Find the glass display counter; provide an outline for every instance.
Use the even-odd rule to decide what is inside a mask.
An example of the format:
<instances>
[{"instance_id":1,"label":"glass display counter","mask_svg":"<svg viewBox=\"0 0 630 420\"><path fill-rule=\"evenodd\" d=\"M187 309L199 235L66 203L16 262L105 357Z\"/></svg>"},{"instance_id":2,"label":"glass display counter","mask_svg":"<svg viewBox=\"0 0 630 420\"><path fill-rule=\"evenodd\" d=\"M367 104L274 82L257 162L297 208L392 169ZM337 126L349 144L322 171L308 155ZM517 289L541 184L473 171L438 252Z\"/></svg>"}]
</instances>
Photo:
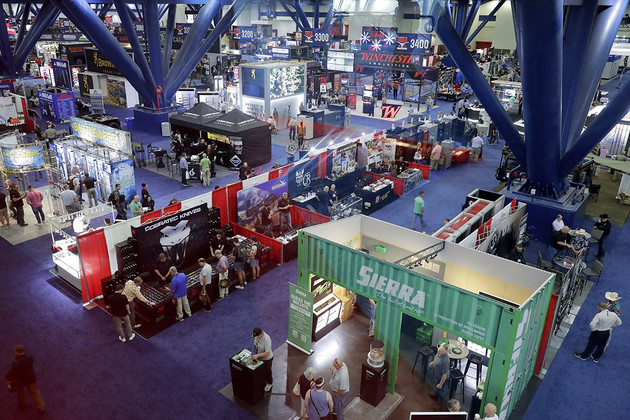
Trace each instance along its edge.
<instances>
[{"instance_id":1,"label":"glass display counter","mask_svg":"<svg viewBox=\"0 0 630 420\"><path fill-rule=\"evenodd\" d=\"M342 199L334 205L330 207L330 216L331 220L335 220L356 215L361 213L363 205L363 199L352 194L351 195Z\"/></svg>"}]
</instances>

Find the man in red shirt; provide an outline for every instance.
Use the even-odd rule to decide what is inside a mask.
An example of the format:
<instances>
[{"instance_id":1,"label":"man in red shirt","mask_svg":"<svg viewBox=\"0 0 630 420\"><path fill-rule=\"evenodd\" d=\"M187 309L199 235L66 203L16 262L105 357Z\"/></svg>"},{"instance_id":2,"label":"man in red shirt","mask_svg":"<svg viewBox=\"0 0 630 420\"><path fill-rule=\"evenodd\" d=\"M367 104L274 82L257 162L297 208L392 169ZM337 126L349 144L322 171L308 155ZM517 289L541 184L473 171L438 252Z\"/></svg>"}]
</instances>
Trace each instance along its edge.
<instances>
[{"instance_id":1,"label":"man in red shirt","mask_svg":"<svg viewBox=\"0 0 630 420\"><path fill-rule=\"evenodd\" d=\"M28 187L28 192L26 196L26 200L28 204L32 207L32 210L37 220L37 224L40 225L45 221L45 217L44 213L42 209L43 205L42 202L43 198L43 194L39 191L34 189L30 184Z\"/></svg>"}]
</instances>

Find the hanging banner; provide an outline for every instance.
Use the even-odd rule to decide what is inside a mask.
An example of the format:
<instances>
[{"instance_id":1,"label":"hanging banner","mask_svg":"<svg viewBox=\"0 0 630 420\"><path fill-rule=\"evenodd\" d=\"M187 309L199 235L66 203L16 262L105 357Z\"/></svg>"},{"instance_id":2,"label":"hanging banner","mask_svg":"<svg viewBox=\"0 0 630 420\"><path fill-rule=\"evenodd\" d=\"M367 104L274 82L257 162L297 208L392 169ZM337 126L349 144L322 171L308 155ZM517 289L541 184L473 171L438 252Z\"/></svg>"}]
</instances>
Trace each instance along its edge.
<instances>
[{"instance_id":1,"label":"hanging banner","mask_svg":"<svg viewBox=\"0 0 630 420\"><path fill-rule=\"evenodd\" d=\"M361 51L386 52L405 52L416 55L426 55L430 54L431 44L431 33L399 33L397 28L364 26L362 29L361 42Z\"/></svg>"},{"instance_id":2,"label":"hanging banner","mask_svg":"<svg viewBox=\"0 0 630 420\"><path fill-rule=\"evenodd\" d=\"M209 241L209 228L207 203L184 210L151 223L132 228L132 235L142 246L138 248L139 262L142 272L147 271L152 272L155 268L155 262L159 253L165 253L175 266L182 268L196 265L199 257L206 255Z\"/></svg>"},{"instance_id":3,"label":"hanging banner","mask_svg":"<svg viewBox=\"0 0 630 420\"><path fill-rule=\"evenodd\" d=\"M312 29L310 30L304 31L304 37L303 35L304 44L310 46L327 46L330 42L332 38L330 34L325 32L322 32L321 29Z\"/></svg>"},{"instance_id":4,"label":"hanging banner","mask_svg":"<svg viewBox=\"0 0 630 420\"><path fill-rule=\"evenodd\" d=\"M422 57L412 55L405 53L401 53L358 51L355 55L355 69L359 72L363 72L363 68L384 68L389 69L410 71L422 67L421 60Z\"/></svg>"},{"instance_id":5,"label":"hanging banner","mask_svg":"<svg viewBox=\"0 0 630 420\"><path fill-rule=\"evenodd\" d=\"M50 120L57 122L76 115L76 108L74 94L72 91L64 91L60 89L51 89L51 91L40 90L37 94L41 113L43 119Z\"/></svg>"},{"instance_id":6,"label":"hanging banner","mask_svg":"<svg viewBox=\"0 0 630 420\"><path fill-rule=\"evenodd\" d=\"M53 72L54 84L55 86L64 88L72 91L73 85L69 62L66 60L55 59L51 59L51 63Z\"/></svg>"},{"instance_id":7,"label":"hanging banner","mask_svg":"<svg viewBox=\"0 0 630 420\"><path fill-rule=\"evenodd\" d=\"M80 118L72 117L70 126L73 134L85 140L126 154L131 155L132 151L131 146L131 136L129 132L112 128L104 125L87 121Z\"/></svg>"},{"instance_id":8,"label":"hanging banner","mask_svg":"<svg viewBox=\"0 0 630 420\"><path fill-rule=\"evenodd\" d=\"M23 169L40 168L44 166L45 164L42 147L40 146L16 147L10 147L2 146L2 155L5 167L12 169Z\"/></svg>"},{"instance_id":9,"label":"hanging banner","mask_svg":"<svg viewBox=\"0 0 630 420\"><path fill-rule=\"evenodd\" d=\"M122 74L113 63L104 56L102 52L97 49L91 48L86 48L85 52L87 71L101 73L111 75L119 76L123 76Z\"/></svg>"},{"instance_id":10,"label":"hanging banner","mask_svg":"<svg viewBox=\"0 0 630 420\"><path fill-rule=\"evenodd\" d=\"M258 184L255 186L241 190L237 192L237 205L239 225L249 228L255 228L260 225L259 215L265 204L270 204L270 209L274 214L278 214L277 207L277 203L284 193L288 193L288 178L286 175L281 177ZM260 230L256 229L258 231L263 231L262 227Z\"/></svg>"},{"instance_id":11,"label":"hanging banner","mask_svg":"<svg viewBox=\"0 0 630 420\"><path fill-rule=\"evenodd\" d=\"M314 300L313 293L292 283L289 283L290 287L289 327L287 342L292 345L308 354L311 354L313 315L313 304Z\"/></svg>"},{"instance_id":12,"label":"hanging banner","mask_svg":"<svg viewBox=\"0 0 630 420\"><path fill-rule=\"evenodd\" d=\"M112 185L121 184L120 193L125 195L125 198L127 202L131 201L136 194L135 178L134 174L133 159L112 163L111 168L111 177Z\"/></svg>"}]
</instances>

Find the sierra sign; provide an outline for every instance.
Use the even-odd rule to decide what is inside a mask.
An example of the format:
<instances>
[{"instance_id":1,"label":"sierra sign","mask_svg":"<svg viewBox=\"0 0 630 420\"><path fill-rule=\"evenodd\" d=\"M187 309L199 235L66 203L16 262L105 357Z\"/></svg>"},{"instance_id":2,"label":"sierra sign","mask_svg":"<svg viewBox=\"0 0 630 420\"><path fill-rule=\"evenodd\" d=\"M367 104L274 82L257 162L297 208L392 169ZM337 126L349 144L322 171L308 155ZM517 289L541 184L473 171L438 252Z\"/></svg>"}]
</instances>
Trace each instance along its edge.
<instances>
[{"instance_id":1,"label":"sierra sign","mask_svg":"<svg viewBox=\"0 0 630 420\"><path fill-rule=\"evenodd\" d=\"M425 303L425 292L421 290L416 290L412 287L386 277L374 272L372 268L366 266L362 266L359 273L359 277L356 284L374 289L376 296L380 298L385 299L415 313L421 313Z\"/></svg>"}]
</instances>

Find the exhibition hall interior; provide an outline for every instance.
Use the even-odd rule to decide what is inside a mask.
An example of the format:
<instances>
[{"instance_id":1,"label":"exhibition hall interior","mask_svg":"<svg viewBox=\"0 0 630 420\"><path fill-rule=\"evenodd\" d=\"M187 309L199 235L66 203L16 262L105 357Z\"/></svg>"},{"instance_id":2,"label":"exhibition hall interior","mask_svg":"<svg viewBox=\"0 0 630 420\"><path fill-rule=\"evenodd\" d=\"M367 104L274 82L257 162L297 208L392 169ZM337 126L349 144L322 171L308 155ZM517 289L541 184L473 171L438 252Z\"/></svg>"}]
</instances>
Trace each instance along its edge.
<instances>
[{"instance_id":1,"label":"exhibition hall interior","mask_svg":"<svg viewBox=\"0 0 630 420\"><path fill-rule=\"evenodd\" d=\"M0 417L8 419L136 418L337 420L548 419L623 418L630 409L625 351L630 341L621 310L629 293L626 269L630 247L630 79L625 74L630 54L630 11L627 0L562 1L538 0L0 0L5 25L0 28L0 251L3 265L0 317L3 321L0 361L7 389L0 394Z\"/></svg>"}]
</instances>

